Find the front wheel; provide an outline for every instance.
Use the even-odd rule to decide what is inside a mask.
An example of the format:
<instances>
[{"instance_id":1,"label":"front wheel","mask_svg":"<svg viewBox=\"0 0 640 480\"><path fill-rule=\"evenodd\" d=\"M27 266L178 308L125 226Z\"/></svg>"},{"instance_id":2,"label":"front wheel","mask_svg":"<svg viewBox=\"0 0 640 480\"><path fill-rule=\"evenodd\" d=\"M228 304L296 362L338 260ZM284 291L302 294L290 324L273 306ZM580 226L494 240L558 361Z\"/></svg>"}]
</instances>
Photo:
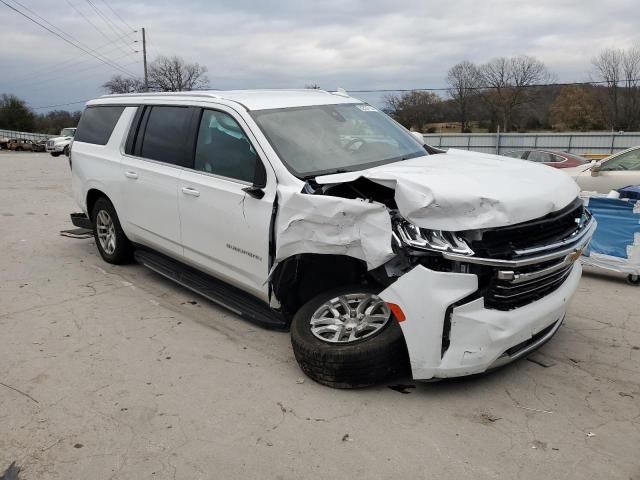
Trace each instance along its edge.
<instances>
[{"instance_id":1,"label":"front wheel","mask_svg":"<svg viewBox=\"0 0 640 480\"><path fill-rule=\"evenodd\" d=\"M319 383L335 388L357 388L378 384L394 376L408 372L408 358L405 341L400 327L386 303L377 296L377 290L361 285L351 285L325 292L307 302L294 316L291 327L291 342L296 360L305 374Z\"/></svg>"},{"instance_id":2,"label":"front wheel","mask_svg":"<svg viewBox=\"0 0 640 480\"><path fill-rule=\"evenodd\" d=\"M91 216L96 244L103 259L107 262L113 264L122 264L127 263L132 259L133 248L123 231L112 203L106 197L101 197L96 202L93 208Z\"/></svg>"},{"instance_id":3,"label":"front wheel","mask_svg":"<svg viewBox=\"0 0 640 480\"><path fill-rule=\"evenodd\" d=\"M627 277L627 282L631 285L636 286L640 286L640 275L634 274L629 274Z\"/></svg>"},{"instance_id":4,"label":"front wheel","mask_svg":"<svg viewBox=\"0 0 640 480\"><path fill-rule=\"evenodd\" d=\"M56 157L60 156L60 153L58 152L51 152L51 156Z\"/></svg>"}]
</instances>

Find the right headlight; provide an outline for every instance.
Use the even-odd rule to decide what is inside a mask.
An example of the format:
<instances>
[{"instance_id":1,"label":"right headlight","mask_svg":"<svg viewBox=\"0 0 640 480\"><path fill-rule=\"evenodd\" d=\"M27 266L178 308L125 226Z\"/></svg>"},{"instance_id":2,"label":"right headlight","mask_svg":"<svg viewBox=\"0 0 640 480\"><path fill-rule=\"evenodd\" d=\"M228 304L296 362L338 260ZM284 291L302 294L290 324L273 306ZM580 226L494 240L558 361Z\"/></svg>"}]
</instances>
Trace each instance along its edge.
<instances>
[{"instance_id":1,"label":"right headlight","mask_svg":"<svg viewBox=\"0 0 640 480\"><path fill-rule=\"evenodd\" d=\"M426 229L418 227L408 222L404 221L396 224L396 232L400 240L405 244L414 248L438 252L448 252L465 255L473 255L474 251L470 248L468 244L454 232L447 231Z\"/></svg>"}]
</instances>

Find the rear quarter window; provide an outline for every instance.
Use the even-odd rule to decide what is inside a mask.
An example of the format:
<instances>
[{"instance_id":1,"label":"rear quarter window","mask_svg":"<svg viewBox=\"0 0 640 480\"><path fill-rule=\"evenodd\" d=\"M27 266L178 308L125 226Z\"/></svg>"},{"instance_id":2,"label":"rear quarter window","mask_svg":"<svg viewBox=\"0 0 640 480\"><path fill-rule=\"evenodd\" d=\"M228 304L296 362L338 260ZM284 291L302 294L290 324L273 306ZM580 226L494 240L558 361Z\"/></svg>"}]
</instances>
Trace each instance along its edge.
<instances>
[{"instance_id":1,"label":"rear quarter window","mask_svg":"<svg viewBox=\"0 0 640 480\"><path fill-rule=\"evenodd\" d=\"M106 145L125 107L123 106L92 106L85 109L79 122L74 140L76 142L82 142L100 145Z\"/></svg>"}]
</instances>

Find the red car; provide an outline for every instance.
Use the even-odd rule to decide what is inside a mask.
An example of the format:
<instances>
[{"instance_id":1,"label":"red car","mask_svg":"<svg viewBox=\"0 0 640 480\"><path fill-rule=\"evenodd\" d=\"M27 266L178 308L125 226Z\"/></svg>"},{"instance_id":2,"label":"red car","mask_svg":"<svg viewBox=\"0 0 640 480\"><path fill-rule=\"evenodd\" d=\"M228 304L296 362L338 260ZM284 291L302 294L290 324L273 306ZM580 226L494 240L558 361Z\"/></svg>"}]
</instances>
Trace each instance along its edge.
<instances>
[{"instance_id":1,"label":"red car","mask_svg":"<svg viewBox=\"0 0 640 480\"><path fill-rule=\"evenodd\" d=\"M590 162L581 156L564 152L536 149L530 150L515 150L504 153L503 156L522 159L544 164L556 168L568 168L580 166Z\"/></svg>"}]
</instances>

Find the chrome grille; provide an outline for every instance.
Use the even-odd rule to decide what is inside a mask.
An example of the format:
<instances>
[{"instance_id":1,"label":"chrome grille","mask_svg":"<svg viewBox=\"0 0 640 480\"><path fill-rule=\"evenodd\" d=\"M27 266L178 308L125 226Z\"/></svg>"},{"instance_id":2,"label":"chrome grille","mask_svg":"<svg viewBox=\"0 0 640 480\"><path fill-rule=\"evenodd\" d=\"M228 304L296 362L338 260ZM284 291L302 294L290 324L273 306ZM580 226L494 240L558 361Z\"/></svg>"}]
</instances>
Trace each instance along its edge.
<instances>
[{"instance_id":1,"label":"chrome grille","mask_svg":"<svg viewBox=\"0 0 640 480\"><path fill-rule=\"evenodd\" d=\"M545 264L528 266L527 271L507 271L512 275L512 279L500 279L502 272L498 272L498 276L490 281L485 297L485 307L505 311L521 307L537 300L549 294L561 286L570 274L574 265L574 261L562 261L552 265Z\"/></svg>"}]
</instances>

